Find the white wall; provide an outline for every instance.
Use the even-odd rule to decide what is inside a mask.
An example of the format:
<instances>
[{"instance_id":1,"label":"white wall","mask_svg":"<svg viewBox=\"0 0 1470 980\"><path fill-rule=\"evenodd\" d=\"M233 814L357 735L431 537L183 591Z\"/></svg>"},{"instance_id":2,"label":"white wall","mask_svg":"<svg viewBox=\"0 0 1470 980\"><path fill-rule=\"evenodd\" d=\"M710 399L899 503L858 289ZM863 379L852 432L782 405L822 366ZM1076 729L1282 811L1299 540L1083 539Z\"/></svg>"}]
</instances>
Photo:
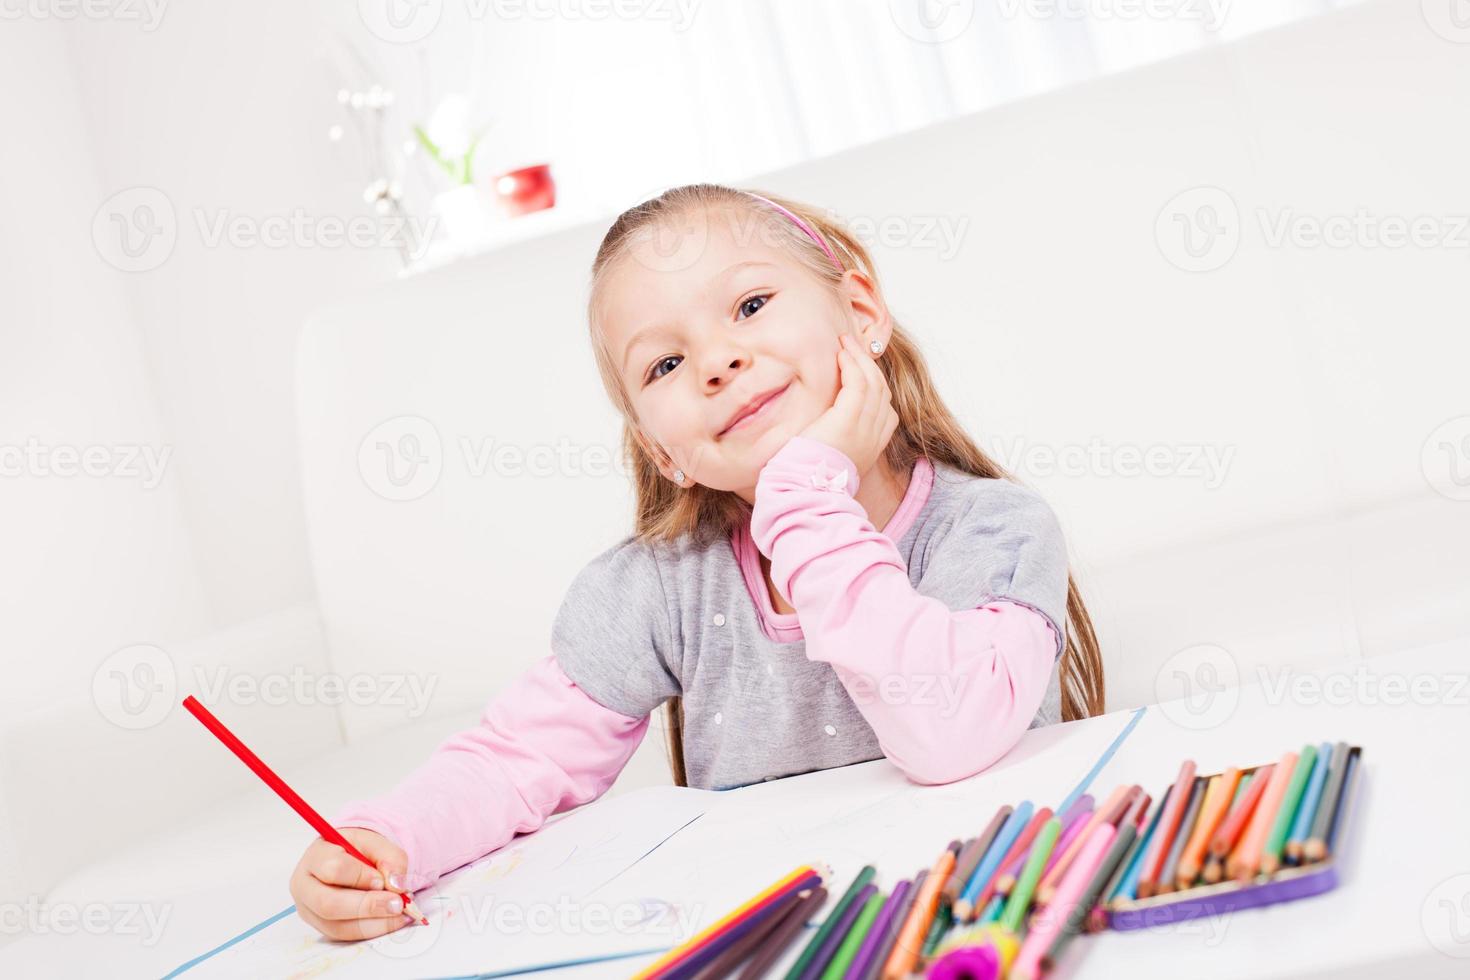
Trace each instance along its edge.
<instances>
[{"instance_id":1,"label":"white wall","mask_svg":"<svg viewBox=\"0 0 1470 980\"><path fill-rule=\"evenodd\" d=\"M198 580L216 624L234 623L312 598L314 592L305 541L291 397L293 344L304 312L392 275L399 262L390 249L316 246L306 237L287 246L209 244L207 229L222 215L251 224L299 212L314 221L366 215L354 154L327 141L328 127L342 118L334 96L339 84L320 57L314 21L294 3L270 0L257 4L174 3L166 7L159 27L151 32L112 22L79 23L70 31L69 64L103 195L138 184L156 187L170 198L178 221L177 245L162 266L125 277L176 453L178 485L198 560Z\"/></svg>"}]
</instances>

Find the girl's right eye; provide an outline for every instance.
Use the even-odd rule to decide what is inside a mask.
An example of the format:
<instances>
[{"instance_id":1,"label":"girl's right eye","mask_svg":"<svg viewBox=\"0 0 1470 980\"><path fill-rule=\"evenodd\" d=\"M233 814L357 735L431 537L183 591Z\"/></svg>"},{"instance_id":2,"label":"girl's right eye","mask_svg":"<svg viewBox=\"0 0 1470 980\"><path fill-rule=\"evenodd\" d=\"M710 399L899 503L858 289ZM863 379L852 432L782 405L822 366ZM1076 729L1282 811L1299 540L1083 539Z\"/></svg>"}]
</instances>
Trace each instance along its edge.
<instances>
[{"instance_id":1,"label":"girl's right eye","mask_svg":"<svg viewBox=\"0 0 1470 980\"><path fill-rule=\"evenodd\" d=\"M671 361L678 362L680 358L676 356L670 356L662 359L654 364L646 380L648 382L653 382L668 372L661 372L659 368Z\"/></svg>"}]
</instances>

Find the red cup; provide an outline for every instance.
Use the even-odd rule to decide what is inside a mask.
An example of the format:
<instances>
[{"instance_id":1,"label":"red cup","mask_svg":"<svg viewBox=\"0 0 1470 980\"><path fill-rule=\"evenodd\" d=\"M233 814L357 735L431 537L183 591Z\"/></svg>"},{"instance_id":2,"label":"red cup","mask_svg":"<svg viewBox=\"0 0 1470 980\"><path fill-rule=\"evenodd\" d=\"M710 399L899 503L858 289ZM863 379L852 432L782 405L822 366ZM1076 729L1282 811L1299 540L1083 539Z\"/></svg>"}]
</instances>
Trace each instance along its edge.
<instances>
[{"instance_id":1,"label":"red cup","mask_svg":"<svg viewBox=\"0 0 1470 980\"><path fill-rule=\"evenodd\" d=\"M501 205L510 216L517 216L553 207L555 202L555 184L551 175L549 163L516 169L492 178L492 186Z\"/></svg>"}]
</instances>

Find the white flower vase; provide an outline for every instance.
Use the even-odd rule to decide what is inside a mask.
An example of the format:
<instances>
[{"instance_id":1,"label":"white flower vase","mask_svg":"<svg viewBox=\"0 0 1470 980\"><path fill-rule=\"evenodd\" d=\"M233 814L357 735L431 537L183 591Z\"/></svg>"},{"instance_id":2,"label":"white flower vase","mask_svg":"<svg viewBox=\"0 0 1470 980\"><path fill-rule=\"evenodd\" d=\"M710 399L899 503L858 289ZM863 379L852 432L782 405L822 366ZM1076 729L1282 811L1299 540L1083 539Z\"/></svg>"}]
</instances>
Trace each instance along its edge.
<instances>
[{"instance_id":1,"label":"white flower vase","mask_svg":"<svg viewBox=\"0 0 1470 980\"><path fill-rule=\"evenodd\" d=\"M470 184L464 184L436 195L434 199L434 209L447 241L457 247L468 246L485 239L500 216L493 191Z\"/></svg>"}]
</instances>

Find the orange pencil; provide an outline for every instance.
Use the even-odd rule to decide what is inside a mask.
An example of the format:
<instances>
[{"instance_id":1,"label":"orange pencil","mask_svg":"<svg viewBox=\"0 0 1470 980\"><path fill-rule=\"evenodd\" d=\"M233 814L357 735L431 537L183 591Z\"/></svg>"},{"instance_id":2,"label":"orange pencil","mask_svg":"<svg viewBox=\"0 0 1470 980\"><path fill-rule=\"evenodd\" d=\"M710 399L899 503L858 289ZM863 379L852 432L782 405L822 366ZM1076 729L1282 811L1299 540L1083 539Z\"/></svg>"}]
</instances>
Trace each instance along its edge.
<instances>
[{"instance_id":1,"label":"orange pencil","mask_svg":"<svg viewBox=\"0 0 1470 980\"><path fill-rule=\"evenodd\" d=\"M1240 768L1232 767L1212 779L1199 815L1193 835L1187 843L1179 864L1178 875L1178 887L1184 889L1194 882L1201 871L1207 849L1220 823L1224 820L1230 803L1234 796L1241 774Z\"/></svg>"},{"instance_id":2,"label":"orange pencil","mask_svg":"<svg viewBox=\"0 0 1470 980\"><path fill-rule=\"evenodd\" d=\"M1075 834L1067 848L1055 861L1045 875L1036 890L1035 903L1038 907L1049 903L1068 868L1082 849L1095 828L1103 823L1116 824L1133 800L1142 792L1141 787L1119 785L1109 796L1102 806L1094 810L1081 831Z\"/></svg>"},{"instance_id":3,"label":"orange pencil","mask_svg":"<svg viewBox=\"0 0 1470 980\"><path fill-rule=\"evenodd\" d=\"M956 852L947 848L940 856L921 886L907 917L904 921L890 955L883 968L881 976L886 980L896 980L909 974L914 968L938 904L941 889L955 866Z\"/></svg>"},{"instance_id":4,"label":"orange pencil","mask_svg":"<svg viewBox=\"0 0 1470 980\"><path fill-rule=\"evenodd\" d=\"M1296 752L1290 750L1276 763L1269 780L1244 835L1227 862L1226 871L1232 877L1248 879L1254 876L1259 869L1265 842L1292 777L1298 757Z\"/></svg>"}]
</instances>

